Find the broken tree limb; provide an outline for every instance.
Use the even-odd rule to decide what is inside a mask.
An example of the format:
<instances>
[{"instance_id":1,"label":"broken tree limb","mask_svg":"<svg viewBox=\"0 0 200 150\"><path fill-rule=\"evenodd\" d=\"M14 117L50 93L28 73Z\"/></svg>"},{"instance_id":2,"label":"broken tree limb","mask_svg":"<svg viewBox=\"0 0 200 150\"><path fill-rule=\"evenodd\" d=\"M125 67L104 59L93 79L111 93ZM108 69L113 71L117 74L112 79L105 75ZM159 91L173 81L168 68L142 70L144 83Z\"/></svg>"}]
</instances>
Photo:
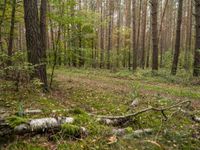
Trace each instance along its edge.
<instances>
[{"instance_id":1,"label":"broken tree limb","mask_svg":"<svg viewBox=\"0 0 200 150\"><path fill-rule=\"evenodd\" d=\"M189 106L191 103L192 102L188 100L186 101L180 102L171 106L162 108L156 108L152 107L146 108L134 113L126 115L120 116L103 116L99 115L96 117L103 119L111 119L109 120L118 119L126 119L130 118L135 117L143 113L145 113L151 111L161 112L161 114L165 117L163 118L167 119L167 117L164 112L170 110L174 108L183 107L186 103L187 105L185 106Z\"/></svg>"}]
</instances>

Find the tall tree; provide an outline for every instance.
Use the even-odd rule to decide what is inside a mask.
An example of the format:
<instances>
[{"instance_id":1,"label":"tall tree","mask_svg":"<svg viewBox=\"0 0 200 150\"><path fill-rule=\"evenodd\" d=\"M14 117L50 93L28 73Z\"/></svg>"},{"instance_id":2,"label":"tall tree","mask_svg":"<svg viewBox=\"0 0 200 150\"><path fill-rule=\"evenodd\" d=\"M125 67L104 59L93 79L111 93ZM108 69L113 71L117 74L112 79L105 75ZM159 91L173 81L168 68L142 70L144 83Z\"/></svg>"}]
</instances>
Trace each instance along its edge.
<instances>
[{"instance_id":1,"label":"tall tree","mask_svg":"<svg viewBox=\"0 0 200 150\"><path fill-rule=\"evenodd\" d=\"M26 39L28 55L28 61L34 65L35 65L34 72L31 77L35 77L39 78L44 85L44 88L48 87L47 86L47 82L46 70L43 64L44 63L44 50L42 47L41 38L39 21L37 4L37 0L24 0L24 17L26 32Z\"/></svg>"},{"instance_id":2,"label":"tall tree","mask_svg":"<svg viewBox=\"0 0 200 150\"><path fill-rule=\"evenodd\" d=\"M171 74L174 75L176 75L178 63L180 52L180 42L181 32L182 16L183 0L179 0L178 12L177 21L176 36L175 50L174 55L172 66Z\"/></svg>"},{"instance_id":3,"label":"tall tree","mask_svg":"<svg viewBox=\"0 0 200 150\"><path fill-rule=\"evenodd\" d=\"M100 33L100 50L101 48L100 57L100 68L103 68L104 66L104 35L103 20L103 1L101 0L101 6L100 4L101 9L100 7L101 18L100 21L101 19Z\"/></svg>"},{"instance_id":4,"label":"tall tree","mask_svg":"<svg viewBox=\"0 0 200 150\"><path fill-rule=\"evenodd\" d=\"M16 6L16 0L13 0L12 3L12 12L11 17L10 32L9 37L8 52L8 56L11 57L13 52L13 45L14 35L15 21ZM7 65L11 65L12 63L10 58L7 63L9 64Z\"/></svg>"},{"instance_id":5,"label":"tall tree","mask_svg":"<svg viewBox=\"0 0 200 150\"><path fill-rule=\"evenodd\" d=\"M151 5L152 8L151 9L152 25L152 39L153 47L152 62L152 70L155 71L153 70L158 70L158 36L157 32L158 34L157 24L158 8L158 0L152 0Z\"/></svg>"},{"instance_id":6,"label":"tall tree","mask_svg":"<svg viewBox=\"0 0 200 150\"><path fill-rule=\"evenodd\" d=\"M195 8L196 14L195 12L196 27L196 40L195 49L194 64L194 70L193 75L197 77L200 76L200 0L195 0Z\"/></svg>"},{"instance_id":7,"label":"tall tree","mask_svg":"<svg viewBox=\"0 0 200 150\"><path fill-rule=\"evenodd\" d=\"M113 17L111 16L113 16L113 12L114 6L113 7L114 3L113 5L113 0L110 0L109 3L109 18L108 33L108 42L107 57L107 69L110 69L111 67L111 60L110 60L112 45L112 24L113 20L112 22Z\"/></svg>"},{"instance_id":8,"label":"tall tree","mask_svg":"<svg viewBox=\"0 0 200 150\"><path fill-rule=\"evenodd\" d=\"M147 11L147 1L144 1L143 12L144 10L143 15L143 19L142 34L142 39L141 52L142 56L141 54L141 62L140 65L141 63L141 68L143 68L144 70L145 64L145 48L146 34L146 25Z\"/></svg>"},{"instance_id":9,"label":"tall tree","mask_svg":"<svg viewBox=\"0 0 200 150\"><path fill-rule=\"evenodd\" d=\"M40 15L40 25L41 41L41 55L43 56L41 56L43 60L42 60L44 64L41 66L43 71L43 81L46 89L48 88L47 85L48 87L47 80L46 67L47 59L46 61L47 56L46 58L47 44L47 27L46 23L47 9L47 0L41 0Z\"/></svg>"},{"instance_id":10,"label":"tall tree","mask_svg":"<svg viewBox=\"0 0 200 150\"><path fill-rule=\"evenodd\" d=\"M119 60L120 52L119 54L120 48L120 39L121 39L120 35L121 21L121 0L118 0L118 12L117 27L118 31L116 32L118 33L117 36L117 55L116 66L119 67Z\"/></svg>"},{"instance_id":11,"label":"tall tree","mask_svg":"<svg viewBox=\"0 0 200 150\"><path fill-rule=\"evenodd\" d=\"M133 0L132 3L132 44L133 58L133 66L132 67L134 68L132 68L134 72L137 68L137 56L136 41L136 25L135 18L136 20L135 11L135 7L136 5L135 0Z\"/></svg>"},{"instance_id":12,"label":"tall tree","mask_svg":"<svg viewBox=\"0 0 200 150\"><path fill-rule=\"evenodd\" d=\"M1 51L3 51L3 47L2 36L2 27L4 20L6 11L7 1L8 0L4 0L2 11L2 13L0 21L0 45Z\"/></svg>"}]
</instances>

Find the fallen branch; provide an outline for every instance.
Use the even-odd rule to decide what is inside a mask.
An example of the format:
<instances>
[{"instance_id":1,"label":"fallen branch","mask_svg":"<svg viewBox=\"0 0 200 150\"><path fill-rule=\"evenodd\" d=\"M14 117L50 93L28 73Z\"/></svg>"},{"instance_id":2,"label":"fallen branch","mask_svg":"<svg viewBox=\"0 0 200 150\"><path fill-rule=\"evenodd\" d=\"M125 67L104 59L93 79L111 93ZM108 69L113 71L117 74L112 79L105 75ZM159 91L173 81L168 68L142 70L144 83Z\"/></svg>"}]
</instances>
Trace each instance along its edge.
<instances>
[{"instance_id":1,"label":"fallen branch","mask_svg":"<svg viewBox=\"0 0 200 150\"><path fill-rule=\"evenodd\" d=\"M103 119L111 119L109 120L118 119L127 119L138 116L139 115L146 112L152 111L161 112L161 113L167 121L167 119L168 119L164 112L170 110L174 108L183 107L186 103L187 105L185 106L189 106L191 103L192 102L188 100L186 101L180 102L171 106L162 108L158 108L150 107L139 111L134 113L122 116L103 116L99 115L96 117Z\"/></svg>"}]
</instances>

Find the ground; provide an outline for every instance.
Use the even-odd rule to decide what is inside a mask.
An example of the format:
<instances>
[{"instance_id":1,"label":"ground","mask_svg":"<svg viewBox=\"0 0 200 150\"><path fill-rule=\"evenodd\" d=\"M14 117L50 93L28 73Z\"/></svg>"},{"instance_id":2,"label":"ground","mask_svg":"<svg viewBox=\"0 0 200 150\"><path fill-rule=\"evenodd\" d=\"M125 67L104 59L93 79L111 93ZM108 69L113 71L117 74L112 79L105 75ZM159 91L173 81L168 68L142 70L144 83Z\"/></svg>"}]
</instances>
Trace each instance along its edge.
<instances>
[{"instance_id":1,"label":"ground","mask_svg":"<svg viewBox=\"0 0 200 150\"><path fill-rule=\"evenodd\" d=\"M137 137L128 134L124 136L115 136L112 132L113 129L122 128L121 126L116 127L104 125L98 122L95 117L86 114L103 115L122 115L131 113L151 106L156 107L166 107L181 101L188 100L192 101L192 105L189 109L193 113L200 115L199 109L200 107L200 92L199 79L190 78L184 74L180 74L176 77L168 75L168 72L162 71L159 73L152 75L151 71L143 71L141 70L134 74L128 71L112 72L105 70L83 69L69 69L63 68L56 70L54 86L53 90L49 93L45 94L41 94L40 92L18 93L6 92L1 94L0 99L0 109L10 112L17 111L22 107L24 109L42 109L45 113L38 115L27 117L36 118L46 116L72 116L78 118L76 124L87 128L89 133L87 137L82 139L77 139L65 138L57 134L53 141L43 135L32 137L20 137L9 143L3 145L3 149L12 149L16 150L27 149L68 149L72 150L85 149L93 150L100 149L115 149L119 150L136 149L183 149L187 150L194 149L200 149L200 124L192 121L189 117L174 109L166 112L168 119L167 122L160 113L154 112L149 112L136 117L133 122L123 127L134 131L140 129L152 128L154 132L151 134L147 134ZM133 109L130 105L136 98L139 102L138 106ZM62 111L58 113L52 113L51 110L69 110L68 112ZM85 112L77 115L77 111Z\"/></svg>"}]
</instances>

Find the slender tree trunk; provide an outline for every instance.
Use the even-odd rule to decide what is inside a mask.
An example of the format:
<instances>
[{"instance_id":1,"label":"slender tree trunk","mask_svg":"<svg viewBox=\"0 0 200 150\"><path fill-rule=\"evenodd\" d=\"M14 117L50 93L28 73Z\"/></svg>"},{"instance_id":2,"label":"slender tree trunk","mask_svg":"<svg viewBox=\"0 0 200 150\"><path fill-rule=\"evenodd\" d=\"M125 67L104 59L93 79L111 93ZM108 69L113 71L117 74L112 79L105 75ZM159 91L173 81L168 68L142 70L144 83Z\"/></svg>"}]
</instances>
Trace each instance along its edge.
<instances>
[{"instance_id":1,"label":"slender tree trunk","mask_svg":"<svg viewBox=\"0 0 200 150\"><path fill-rule=\"evenodd\" d=\"M140 39L141 25L141 16L142 4L142 0L139 0L139 8L138 21L137 36L137 40L136 45L138 56L137 54L137 59L140 60L142 55L141 56L140 49Z\"/></svg>"},{"instance_id":2,"label":"slender tree trunk","mask_svg":"<svg viewBox=\"0 0 200 150\"><path fill-rule=\"evenodd\" d=\"M1 51L3 51L3 47L2 34L2 26L4 21L6 10L7 0L4 0L3 8L2 11L2 15L0 21L0 45Z\"/></svg>"},{"instance_id":3,"label":"slender tree trunk","mask_svg":"<svg viewBox=\"0 0 200 150\"><path fill-rule=\"evenodd\" d=\"M100 52L101 50L100 55L100 68L103 68L104 66L104 35L103 20L103 1L101 0L101 25L100 29L101 27L100 32L100 50L101 48Z\"/></svg>"},{"instance_id":4,"label":"slender tree trunk","mask_svg":"<svg viewBox=\"0 0 200 150\"><path fill-rule=\"evenodd\" d=\"M196 40L195 49L194 64L194 70L193 75L197 77L199 77L200 75L200 0L195 0L195 10L196 8L195 12L196 11L195 15L196 25Z\"/></svg>"},{"instance_id":5,"label":"slender tree trunk","mask_svg":"<svg viewBox=\"0 0 200 150\"><path fill-rule=\"evenodd\" d=\"M126 38L125 36L125 43L124 58L124 67L126 67L127 59L127 55L128 57L128 67L130 71L131 69L131 45L130 41L131 37L131 35L128 31ZM126 22L125 24L127 29L130 30L131 28L131 0L126 0L125 3L126 10L125 14L126 12L125 16L126 14L125 18ZM127 54L126 49L128 49L128 53Z\"/></svg>"},{"instance_id":6,"label":"slender tree trunk","mask_svg":"<svg viewBox=\"0 0 200 150\"><path fill-rule=\"evenodd\" d=\"M146 53L145 48L146 34L146 24L147 10L147 1L144 2L144 7L143 12L144 10L143 15L143 20L142 33L143 33L142 36L142 43L141 47L142 45L141 50L142 50L141 53L142 53L141 57L141 61L140 65L141 63L141 68L144 69L145 65L145 51Z\"/></svg>"},{"instance_id":7,"label":"slender tree trunk","mask_svg":"<svg viewBox=\"0 0 200 150\"><path fill-rule=\"evenodd\" d=\"M118 16L117 27L118 31L117 38L117 56L116 63L116 67L119 68L119 63L120 51L119 53L120 49L120 38L121 40L120 35L121 21L121 0L118 0Z\"/></svg>"},{"instance_id":8,"label":"slender tree trunk","mask_svg":"<svg viewBox=\"0 0 200 150\"><path fill-rule=\"evenodd\" d=\"M109 19L108 34L108 43L107 58L107 69L110 69L111 68L110 55L112 47L112 21L113 7L113 0L110 0L109 3Z\"/></svg>"},{"instance_id":9,"label":"slender tree trunk","mask_svg":"<svg viewBox=\"0 0 200 150\"><path fill-rule=\"evenodd\" d=\"M153 47L152 62L152 69L153 71L158 70L158 37L157 32L158 34L157 23L158 7L158 0L152 0L151 4L152 6L152 13L151 11L152 19L152 39Z\"/></svg>"},{"instance_id":10,"label":"slender tree trunk","mask_svg":"<svg viewBox=\"0 0 200 150\"><path fill-rule=\"evenodd\" d=\"M8 53L9 59L7 63L9 65L13 64L12 63L10 58L12 57L13 51L13 47L14 35L15 21L16 6L16 0L13 0L12 3L12 11L11 20L10 29L9 40L8 49Z\"/></svg>"},{"instance_id":11,"label":"slender tree trunk","mask_svg":"<svg viewBox=\"0 0 200 150\"><path fill-rule=\"evenodd\" d=\"M174 56L173 60L171 73L172 75L176 75L178 63L180 52L180 42L181 32L182 16L182 12L183 0L179 0L178 12L177 21L176 37L175 49Z\"/></svg>"},{"instance_id":12,"label":"slender tree trunk","mask_svg":"<svg viewBox=\"0 0 200 150\"><path fill-rule=\"evenodd\" d=\"M135 0L133 0L132 3L132 44L133 58L133 68L132 68L134 72L137 68L137 56L136 41L136 21L135 23L136 18L135 7L136 9L135 5L136 6Z\"/></svg>"},{"instance_id":13,"label":"slender tree trunk","mask_svg":"<svg viewBox=\"0 0 200 150\"><path fill-rule=\"evenodd\" d=\"M47 7L47 0L41 0L40 15L40 26L41 40L41 44L42 52L41 50L42 55L41 53L42 56L41 56L43 60L42 60L44 64L41 66L43 71L44 70L46 70L47 58L46 54L47 48L47 27L46 23ZM44 77L43 80L45 87L45 89L48 89L47 75L46 71L44 71L43 74Z\"/></svg>"}]
</instances>

